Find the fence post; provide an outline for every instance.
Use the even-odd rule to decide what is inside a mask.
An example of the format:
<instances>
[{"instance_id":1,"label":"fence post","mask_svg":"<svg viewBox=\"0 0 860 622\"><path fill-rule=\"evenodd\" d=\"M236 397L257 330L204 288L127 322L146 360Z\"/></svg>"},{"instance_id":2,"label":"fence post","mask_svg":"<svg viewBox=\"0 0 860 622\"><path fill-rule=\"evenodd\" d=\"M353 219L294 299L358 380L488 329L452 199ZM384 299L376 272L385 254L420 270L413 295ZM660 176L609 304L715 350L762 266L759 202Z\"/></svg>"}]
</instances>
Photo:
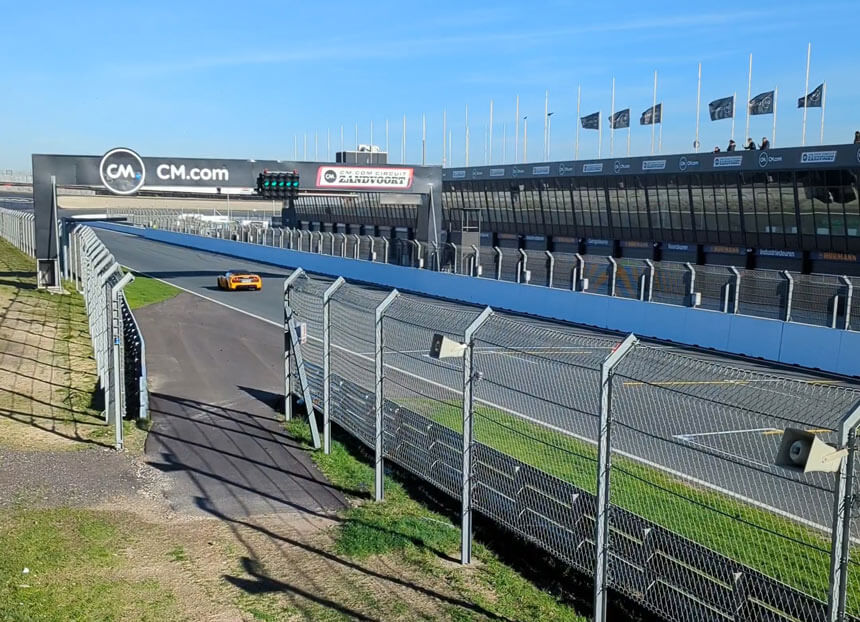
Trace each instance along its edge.
<instances>
[{"instance_id":1,"label":"fence post","mask_svg":"<svg viewBox=\"0 0 860 622\"><path fill-rule=\"evenodd\" d=\"M122 450L124 445L123 415L122 406L124 399L124 375L121 371L121 357L122 325L120 302L121 293L128 283L134 281L133 273L126 273L111 289L111 297L110 301L111 311L113 370L113 395L115 438L115 449Z\"/></svg>"},{"instance_id":2,"label":"fence post","mask_svg":"<svg viewBox=\"0 0 860 622\"><path fill-rule=\"evenodd\" d=\"M370 254L369 260L372 262L376 261L375 245L375 241L372 235L368 235Z\"/></svg>"},{"instance_id":3,"label":"fence post","mask_svg":"<svg viewBox=\"0 0 860 622\"><path fill-rule=\"evenodd\" d=\"M352 257L354 259L359 259L360 249L360 236L357 234L351 234L354 239L354 243Z\"/></svg>"},{"instance_id":4,"label":"fence post","mask_svg":"<svg viewBox=\"0 0 860 622\"><path fill-rule=\"evenodd\" d=\"M832 535L831 540L831 555L828 611L827 622L842 622L845 618L850 546L851 537L850 533L851 513L854 500L854 481L857 446L857 427L860 422L860 403L840 422L839 435L839 448L847 448L848 454L840 460L839 468L835 475Z\"/></svg>"},{"instance_id":5,"label":"fence post","mask_svg":"<svg viewBox=\"0 0 860 622\"><path fill-rule=\"evenodd\" d=\"M586 283L584 281L584 259L581 254L575 252L575 262L572 286L572 289L579 291L587 291Z\"/></svg>"},{"instance_id":6,"label":"fence post","mask_svg":"<svg viewBox=\"0 0 860 622\"><path fill-rule=\"evenodd\" d=\"M473 258L473 263L472 276L479 277L482 273L482 269L480 261L480 251L478 247L474 245L470 245L474 253Z\"/></svg>"},{"instance_id":7,"label":"fence post","mask_svg":"<svg viewBox=\"0 0 860 622\"><path fill-rule=\"evenodd\" d=\"M739 309L739 297L741 285L741 273L733 266L729 266L730 270L733 274L735 278L734 286L733 290L732 309L732 313L737 314Z\"/></svg>"},{"instance_id":8,"label":"fence post","mask_svg":"<svg viewBox=\"0 0 860 622\"><path fill-rule=\"evenodd\" d=\"M293 415L292 404L293 384L291 370L291 339L290 335L289 324L292 314L289 298L290 290L294 282L299 278L305 274L303 269L297 268L284 282L284 297L283 297L284 309L284 413L286 421L290 421Z\"/></svg>"},{"instance_id":9,"label":"fence post","mask_svg":"<svg viewBox=\"0 0 860 622\"><path fill-rule=\"evenodd\" d=\"M335 242L335 236L333 232L327 232L328 237L329 235L330 245L330 254L331 256L335 256L334 246Z\"/></svg>"},{"instance_id":10,"label":"fence post","mask_svg":"<svg viewBox=\"0 0 860 622\"><path fill-rule=\"evenodd\" d=\"M850 330L850 318L853 293L853 283L848 277L844 275L840 277L847 289L845 305L845 316L843 329Z\"/></svg>"},{"instance_id":11,"label":"fence post","mask_svg":"<svg viewBox=\"0 0 860 622\"><path fill-rule=\"evenodd\" d=\"M653 299L653 288L655 272L655 267L652 260L647 259L645 260L647 277L646 278L646 292L644 300L651 303Z\"/></svg>"},{"instance_id":12,"label":"fence post","mask_svg":"<svg viewBox=\"0 0 860 622\"><path fill-rule=\"evenodd\" d=\"M330 454L331 424L331 407L330 403L331 381L331 366L330 355L331 336L330 332L331 328L330 303L333 295L345 282L344 277L340 277L324 292L323 299L323 450L324 454Z\"/></svg>"},{"instance_id":13,"label":"fence post","mask_svg":"<svg viewBox=\"0 0 860 622\"><path fill-rule=\"evenodd\" d=\"M375 501L384 501L384 399L383 386L384 374L383 351L383 332L382 321L385 311L400 293L394 288L388 295L375 309L375 492Z\"/></svg>"},{"instance_id":14,"label":"fence post","mask_svg":"<svg viewBox=\"0 0 860 622\"><path fill-rule=\"evenodd\" d=\"M696 292L695 287L696 273L695 269L690 262L685 262L684 266L689 272L689 285L687 293L688 306L696 308L696 298L695 294Z\"/></svg>"},{"instance_id":15,"label":"fence post","mask_svg":"<svg viewBox=\"0 0 860 622\"><path fill-rule=\"evenodd\" d=\"M610 272L609 277L609 291L608 295L614 297L616 290L617 268L617 264L616 260L612 257L608 255L607 259L610 266L609 269Z\"/></svg>"},{"instance_id":16,"label":"fence post","mask_svg":"<svg viewBox=\"0 0 860 622\"><path fill-rule=\"evenodd\" d=\"M528 272L528 257L524 250L525 249L518 249L520 260L518 265L517 276L517 283L523 283L528 284L530 279Z\"/></svg>"},{"instance_id":17,"label":"fence post","mask_svg":"<svg viewBox=\"0 0 860 622\"><path fill-rule=\"evenodd\" d=\"M389 242L387 238L382 238L383 246L383 263L388 263L389 259Z\"/></svg>"},{"instance_id":18,"label":"fence post","mask_svg":"<svg viewBox=\"0 0 860 622\"><path fill-rule=\"evenodd\" d=\"M609 551L609 521L611 450L611 387L612 369L637 345L638 339L631 333L614 350L601 365L600 410L600 420L598 444L597 514L595 524L596 557L594 595L594 622L605 622L606 618L607 594L608 588L607 584Z\"/></svg>"},{"instance_id":19,"label":"fence post","mask_svg":"<svg viewBox=\"0 0 860 622\"><path fill-rule=\"evenodd\" d=\"M554 263L555 265L554 257L549 250L544 250L545 254L547 258L547 281L546 283L547 287L551 288L553 287L553 283Z\"/></svg>"},{"instance_id":20,"label":"fence post","mask_svg":"<svg viewBox=\"0 0 860 622\"><path fill-rule=\"evenodd\" d=\"M501 250L498 246L494 246L493 248L495 256L495 264L496 280L501 280L502 266L503 254Z\"/></svg>"},{"instance_id":21,"label":"fence post","mask_svg":"<svg viewBox=\"0 0 860 622\"><path fill-rule=\"evenodd\" d=\"M423 250L420 241L416 240L410 240L415 245L416 251L416 268L422 269L425 267L423 254Z\"/></svg>"},{"instance_id":22,"label":"fence post","mask_svg":"<svg viewBox=\"0 0 860 622\"><path fill-rule=\"evenodd\" d=\"M786 304L784 318L784 322L791 322L791 312L794 284L793 278L787 269L782 272L787 281Z\"/></svg>"},{"instance_id":23,"label":"fence post","mask_svg":"<svg viewBox=\"0 0 860 622\"><path fill-rule=\"evenodd\" d=\"M458 274L457 264L458 252L456 244L452 242L449 242L445 245L451 247L453 251L453 270L452 270L454 274Z\"/></svg>"},{"instance_id":24,"label":"fence post","mask_svg":"<svg viewBox=\"0 0 860 622\"><path fill-rule=\"evenodd\" d=\"M472 454L474 442L474 427L473 413L474 400L473 383L477 378L477 374L472 372L473 359L473 342L476 331L492 316L493 312L490 307L486 307L464 331L463 386L463 443L461 500L462 504L461 517L461 564L469 564L472 560Z\"/></svg>"}]
</instances>

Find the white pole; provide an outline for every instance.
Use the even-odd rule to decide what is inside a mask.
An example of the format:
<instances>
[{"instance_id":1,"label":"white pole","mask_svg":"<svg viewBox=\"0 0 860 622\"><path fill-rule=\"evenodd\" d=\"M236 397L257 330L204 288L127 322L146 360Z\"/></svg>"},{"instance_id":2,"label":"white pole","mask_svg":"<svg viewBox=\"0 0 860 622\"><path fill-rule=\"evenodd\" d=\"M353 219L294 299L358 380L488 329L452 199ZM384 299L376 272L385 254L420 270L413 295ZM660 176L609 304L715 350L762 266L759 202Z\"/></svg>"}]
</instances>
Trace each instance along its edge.
<instances>
[{"instance_id":1,"label":"white pole","mask_svg":"<svg viewBox=\"0 0 860 622\"><path fill-rule=\"evenodd\" d=\"M580 125L581 127L581 85L582 84L578 85L577 98L576 130L575 143L575 149L574 160L578 159L579 151Z\"/></svg>"},{"instance_id":2,"label":"white pole","mask_svg":"<svg viewBox=\"0 0 860 622\"><path fill-rule=\"evenodd\" d=\"M426 114L422 112L422 166L426 165Z\"/></svg>"},{"instance_id":3,"label":"white pole","mask_svg":"<svg viewBox=\"0 0 860 622\"><path fill-rule=\"evenodd\" d=\"M822 98L821 114L820 137L820 144L824 145L824 120L825 116L826 94L826 82L823 83Z\"/></svg>"},{"instance_id":4,"label":"white pole","mask_svg":"<svg viewBox=\"0 0 860 622\"><path fill-rule=\"evenodd\" d=\"M700 114L701 92L701 61L698 64L698 80L697 93L696 116L695 148L696 153L699 151L700 125ZM662 123L661 125L661 131L662 129Z\"/></svg>"},{"instance_id":5,"label":"white pole","mask_svg":"<svg viewBox=\"0 0 860 622\"><path fill-rule=\"evenodd\" d=\"M748 84L748 88L746 104L746 116L745 135L749 140L750 136L750 110L751 88L751 83L752 61L753 57L751 52L749 58Z\"/></svg>"},{"instance_id":6,"label":"white pole","mask_svg":"<svg viewBox=\"0 0 860 622\"><path fill-rule=\"evenodd\" d=\"M598 142L598 158L601 158L602 154L602 109L598 113L598 129L599 135Z\"/></svg>"},{"instance_id":7,"label":"white pole","mask_svg":"<svg viewBox=\"0 0 860 622\"><path fill-rule=\"evenodd\" d=\"M493 160L493 101L491 98L490 103L489 130L489 164L492 164Z\"/></svg>"},{"instance_id":8,"label":"white pole","mask_svg":"<svg viewBox=\"0 0 860 622\"><path fill-rule=\"evenodd\" d=\"M527 160L527 122L528 116L526 115L523 119L524 132L523 147L523 157L522 161L524 164Z\"/></svg>"},{"instance_id":9,"label":"white pole","mask_svg":"<svg viewBox=\"0 0 860 622\"><path fill-rule=\"evenodd\" d=\"M776 136L777 118L778 88L778 85L774 90L774 110L773 117L772 134L770 144L771 147L775 147L776 143L775 138Z\"/></svg>"},{"instance_id":10,"label":"white pole","mask_svg":"<svg viewBox=\"0 0 860 622\"><path fill-rule=\"evenodd\" d=\"M612 157L614 154L614 120L615 84L615 79L613 75L612 81L611 102L611 110L609 119L610 121L610 156Z\"/></svg>"},{"instance_id":11,"label":"white pole","mask_svg":"<svg viewBox=\"0 0 860 622\"><path fill-rule=\"evenodd\" d=\"M543 157L543 161L548 161L548 118L549 120L548 111L548 89L545 95L545 103L544 126L544 136Z\"/></svg>"},{"instance_id":12,"label":"white pole","mask_svg":"<svg viewBox=\"0 0 860 622\"><path fill-rule=\"evenodd\" d=\"M665 110L665 102L661 102L661 110L660 127L658 143L658 153L662 154L662 140L663 126L662 117Z\"/></svg>"},{"instance_id":13,"label":"white pole","mask_svg":"<svg viewBox=\"0 0 860 622\"><path fill-rule=\"evenodd\" d=\"M401 151L401 164L405 164L406 160L406 148L407 126L407 121L405 113L403 116L402 123Z\"/></svg>"},{"instance_id":14,"label":"white pole","mask_svg":"<svg viewBox=\"0 0 860 622\"><path fill-rule=\"evenodd\" d=\"M447 143L447 113L446 108L443 108L443 132L442 165L444 168L446 165Z\"/></svg>"},{"instance_id":15,"label":"white pole","mask_svg":"<svg viewBox=\"0 0 860 622\"><path fill-rule=\"evenodd\" d=\"M629 121L628 122L627 150L627 154L628 158L630 156L631 138L631 125Z\"/></svg>"},{"instance_id":16,"label":"white pole","mask_svg":"<svg viewBox=\"0 0 860 622\"><path fill-rule=\"evenodd\" d=\"M802 145L805 145L806 130L808 99L809 78L811 53L811 41L808 45L806 68L806 72L804 94L804 100L802 124Z\"/></svg>"},{"instance_id":17,"label":"white pole","mask_svg":"<svg viewBox=\"0 0 860 622\"><path fill-rule=\"evenodd\" d=\"M654 76L653 99L651 115L651 122L652 126L651 131L651 154L654 155L655 145L656 117L657 88L657 72L655 69Z\"/></svg>"},{"instance_id":18,"label":"white pole","mask_svg":"<svg viewBox=\"0 0 860 622\"><path fill-rule=\"evenodd\" d=\"M514 163L518 162L519 156L519 122L520 118L519 113L519 95L516 96L515 123L515 154Z\"/></svg>"},{"instance_id":19,"label":"white pole","mask_svg":"<svg viewBox=\"0 0 860 622\"><path fill-rule=\"evenodd\" d=\"M736 107L736 91L733 95L732 121L731 128L731 139L734 140L735 134L735 129Z\"/></svg>"},{"instance_id":20,"label":"white pole","mask_svg":"<svg viewBox=\"0 0 860 622\"><path fill-rule=\"evenodd\" d=\"M468 103L465 106L465 166L468 167L469 165L469 154L470 144L468 110Z\"/></svg>"},{"instance_id":21,"label":"white pole","mask_svg":"<svg viewBox=\"0 0 860 622\"><path fill-rule=\"evenodd\" d=\"M503 122L503 151L502 164L506 164L506 122Z\"/></svg>"}]
</instances>

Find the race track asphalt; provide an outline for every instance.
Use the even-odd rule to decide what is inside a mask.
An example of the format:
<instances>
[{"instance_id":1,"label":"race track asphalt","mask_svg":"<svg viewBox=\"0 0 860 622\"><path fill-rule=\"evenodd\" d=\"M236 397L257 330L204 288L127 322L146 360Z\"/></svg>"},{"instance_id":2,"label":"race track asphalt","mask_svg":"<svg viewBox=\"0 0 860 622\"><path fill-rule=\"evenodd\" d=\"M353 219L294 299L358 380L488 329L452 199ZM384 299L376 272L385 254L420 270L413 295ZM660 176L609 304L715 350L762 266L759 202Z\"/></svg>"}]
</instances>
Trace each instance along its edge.
<instances>
[{"instance_id":1,"label":"race track asphalt","mask_svg":"<svg viewBox=\"0 0 860 622\"><path fill-rule=\"evenodd\" d=\"M832 478L818 473L802 476L776 468L772 463L785 421L776 415L788 416L814 400L823 377L800 370L779 370L779 375L797 380L790 386L776 378L753 379L739 374L736 380L709 376L705 364L712 362L756 372L776 373L766 362L740 360L709 353L667 346L654 347L684 354L688 359L665 363L654 349L653 370L654 384L644 384L633 379L623 380L615 391L617 419L613 446L618 453L681 475L693 481L793 517L824 527L830 523ZM577 343L591 339L600 344L594 361L606 355L618 339L586 328L527 319L531 327L520 353L500 353L494 343L508 343L506 334L491 335L476 350L475 359L487 381L477 386L476 399L497 409L551 424L582 438L593 440L596 436L595 407L587 415L576 412L574 405L595 404L599 391L593 371L577 368ZM289 270L145 240L131 235L99 230L99 235L121 264L280 327L283 321L283 281ZM400 378L404 395L425 395L437 400L457 400L463 372L455 362L432 362L422 352L430 340L404 332L401 344L394 338L385 359L393 379ZM246 269L260 273L264 281L263 291L242 293L218 291L215 276L229 269ZM363 386L372 376L372 356L366 340L347 341L341 350L349 352ZM427 314L479 312L463 305L424 302ZM281 364L281 333L264 347L272 364ZM243 325L255 320L235 314L223 320L228 325ZM858 397L849 391L839 399ZM318 346L309 341L309 355ZM526 395L525 388L533 389L536 396ZM822 438L829 440L827 430L821 430Z\"/></svg>"}]
</instances>

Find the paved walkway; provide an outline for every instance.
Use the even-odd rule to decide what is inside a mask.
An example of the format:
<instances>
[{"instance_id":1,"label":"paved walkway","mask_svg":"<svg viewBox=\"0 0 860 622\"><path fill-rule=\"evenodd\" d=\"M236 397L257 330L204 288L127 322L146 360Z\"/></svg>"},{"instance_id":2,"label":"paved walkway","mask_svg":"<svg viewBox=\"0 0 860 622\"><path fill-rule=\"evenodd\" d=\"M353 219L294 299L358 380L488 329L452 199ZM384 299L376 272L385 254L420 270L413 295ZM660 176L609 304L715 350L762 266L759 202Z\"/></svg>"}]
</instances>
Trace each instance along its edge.
<instances>
[{"instance_id":1,"label":"paved walkway","mask_svg":"<svg viewBox=\"0 0 860 622\"><path fill-rule=\"evenodd\" d=\"M283 416L273 409L281 397L283 333L277 327L240 314L190 294L182 294L170 300L135 312L146 341L153 425L146 443L146 461L172 476L166 495L174 511L234 518L280 512L326 514L345 506L346 500L318 471L305 451L288 437L282 427Z\"/></svg>"}]
</instances>

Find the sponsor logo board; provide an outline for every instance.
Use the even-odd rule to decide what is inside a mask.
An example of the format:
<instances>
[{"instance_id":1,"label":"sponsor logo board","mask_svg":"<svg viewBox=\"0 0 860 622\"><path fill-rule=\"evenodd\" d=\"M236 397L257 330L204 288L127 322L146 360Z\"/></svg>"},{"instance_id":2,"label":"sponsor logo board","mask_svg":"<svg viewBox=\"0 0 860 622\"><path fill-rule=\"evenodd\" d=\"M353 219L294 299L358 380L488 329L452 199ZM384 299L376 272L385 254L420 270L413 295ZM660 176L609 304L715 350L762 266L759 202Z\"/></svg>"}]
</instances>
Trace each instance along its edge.
<instances>
[{"instance_id":1,"label":"sponsor logo board","mask_svg":"<svg viewBox=\"0 0 860 622\"><path fill-rule=\"evenodd\" d=\"M328 188L377 189L406 190L411 187L413 180L413 168L384 168L340 166L330 166L326 165L318 168L316 187Z\"/></svg>"},{"instance_id":2,"label":"sponsor logo board","mask_svg":"<svg viewBox=\"0 0 860 622\"><path fill-rule=\"evenodd\" d=\"M736 155L732 156L720 156L714 157L713 164L714 168L740 167L743 159L741 155Z\"/></svg>"},{"instance_id":3,"label":"sponsor logo board","mask_svg":"<svg viewBox=\"0 0 860 622\"><path fill-rule=\"evenodd\" d=\"M104 154L99 165L99 173L102 184L112 193L120 195L130 195L136 193L144 184L146 177L146 170L142 159L136 152L126 148L115 148Z\"/></svg>"},{"instance_id":4,"label":"sponsor logo board","mask_svg":"<svg viewBox=\"0 0 860 622\"><path fill-rule=\"evenodd\" d=\"M466 174L465 170L456 170L452 171L452 178L455 179L464 179L466 175Z\"/></svg>"},{"instance_id":5,"label":"sponsor logo board","mask_svg":"<svg viewBox=\"0 0 860 622\"><path fill-rule=\"evenodd\" d=\"M547 166L536 166L532 167L532 175L549 175L550 171L550 166L546 165Z\"/></svg>"},{"instance_id":6,"label":"sponsor logo board","mask_svg":"<svg viewBox=\"0 0 860 622\"><path fill-rule=\"evenodd\" d=\"M665 158L660 160L646 160L642 161L641 169L644 171L655 170L664 170L666 167L666 162Z\"/></svg>"},{"instance_id":7,"label":"sponsor logo board","mask_svg":"<svg viewBox=\"0 0 860 622\"><path fill-rule=\"evenodd\" d=\"M582 173L601 173L603 170L603 162L599 163L593 163L583 164L582 169Z\"/></svg>"},{"instance_id":8,"label":"sponsor logo board","mask_svg":"<svg viewBox=\"0 0 860 622\"><path fill-rule=\"evenodd\" d=\"M835 151L816 151L802 152L800 161L802 164L831 163L835 162L837 152Z\"/></svg>"},{"instance_id":9,"label":"sponsor logo board","mask_svg":"<svg viewBox=\"0 0 860 622\"><path fill-rule=\"evenodd\" d=\"M505 175L505 169L503 168L491 168L489 172L490 177L501 177Z\"/></svg>"}]
</instances>

